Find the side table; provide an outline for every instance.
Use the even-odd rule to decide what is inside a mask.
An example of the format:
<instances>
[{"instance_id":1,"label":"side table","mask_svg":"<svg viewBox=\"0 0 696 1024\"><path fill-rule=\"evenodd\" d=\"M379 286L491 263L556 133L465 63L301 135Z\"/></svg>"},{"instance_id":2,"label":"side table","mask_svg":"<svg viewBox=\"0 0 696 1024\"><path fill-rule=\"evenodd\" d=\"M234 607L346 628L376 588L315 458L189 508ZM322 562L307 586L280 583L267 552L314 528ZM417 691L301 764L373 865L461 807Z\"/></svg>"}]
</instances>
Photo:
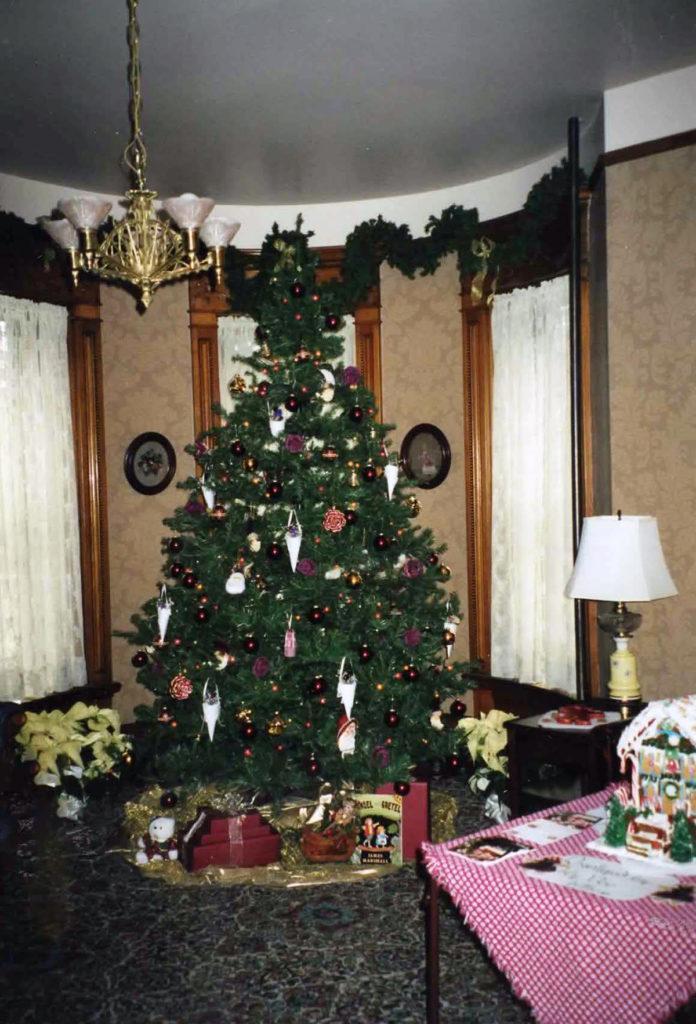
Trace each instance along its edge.
<instances>
[{"instance_id":1,"label":"side table","mask_svg":"<svg viewBox=\"0 0 696 1024\"><path fill-rule=\"evenodd\" d=\"M620 777L616 746L620 735L626 725L645 705L637 703L622 720L597 725L588 730L552 729L540 726L541 714L507 722L509 785L508 799L512 818L600 790ZM550 765L566 771L570 776L570 782L560 786L551 781L530 784L528 771L543 765ZM619 710L618 704L593 701L592 706L602 704L604 710Z\"/></svg>"}]
</instances>

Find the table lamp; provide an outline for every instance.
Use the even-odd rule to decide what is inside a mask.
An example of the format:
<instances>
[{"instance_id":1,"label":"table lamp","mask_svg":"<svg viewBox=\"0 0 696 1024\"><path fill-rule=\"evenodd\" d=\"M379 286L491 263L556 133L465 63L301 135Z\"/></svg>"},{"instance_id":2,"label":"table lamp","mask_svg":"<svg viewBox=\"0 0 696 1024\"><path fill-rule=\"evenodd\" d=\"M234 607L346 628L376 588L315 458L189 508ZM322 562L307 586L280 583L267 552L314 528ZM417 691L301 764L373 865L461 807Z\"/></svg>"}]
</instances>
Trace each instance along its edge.
<instances>
[{"instance_id":1,"label":"table lamp","mask_svg":"<svg viewBox=\"0 0 696 1024\"><path fill-rule=\"evenodd\" d=\"M599 627L613 636L616 647L610 658L611 674L608 686L609 697L623 702L640 700L641 695L636 669L636 660L628 645L629 639L642 622L642 616L625 608L627 601L649 601L675 595L677 591L666 565L661 547L656 518L648 516L625 516L619 511L616 516L585 517L574 570L565 588L565 595L570 598L615 602L613 611L598 615Z\"/></svg>"}]
</instances>

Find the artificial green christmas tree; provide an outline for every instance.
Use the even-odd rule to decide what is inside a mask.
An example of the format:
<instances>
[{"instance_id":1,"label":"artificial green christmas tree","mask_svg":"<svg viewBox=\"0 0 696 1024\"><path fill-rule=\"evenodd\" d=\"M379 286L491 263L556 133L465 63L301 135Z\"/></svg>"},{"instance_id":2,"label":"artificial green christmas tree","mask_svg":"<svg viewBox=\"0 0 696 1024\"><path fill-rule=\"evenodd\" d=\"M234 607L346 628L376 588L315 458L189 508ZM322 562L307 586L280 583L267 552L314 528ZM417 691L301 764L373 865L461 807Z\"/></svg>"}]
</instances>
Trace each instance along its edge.
<instances>
[{"instance_id":1,"label":"artificial green christmas tree","mask_svg":"<svg viewBox=\"0 0 696 1024\"><path fill-rule=\"evenodd\" d=\"M358 368L341 364L340 318L315 282L316 261L298 221L297 231L269 235L260 258L267 272L258 285L258 350L247 362L247 382L220 426L190 446L201 474L186 481L190 500L165 523L175 534L164 541L166 587L132 619L136 630L126 636L141 648L133 658L139 681L156 695L153 707L138 709L140 719L149 723L154 770L164 784L219 780L276 797L288 791L306 789L308 778L371 788L384 781L406 782L418 765L423 772L436 761L455 770L460 761L456 731L436 732L429 723L434 706L467 688L462 666L448 660L456 633L458 601L441 586L448 574L429 530L417 528L386 427L375 419L374 398L361 382Z\"/></svg>"}]
</instances>

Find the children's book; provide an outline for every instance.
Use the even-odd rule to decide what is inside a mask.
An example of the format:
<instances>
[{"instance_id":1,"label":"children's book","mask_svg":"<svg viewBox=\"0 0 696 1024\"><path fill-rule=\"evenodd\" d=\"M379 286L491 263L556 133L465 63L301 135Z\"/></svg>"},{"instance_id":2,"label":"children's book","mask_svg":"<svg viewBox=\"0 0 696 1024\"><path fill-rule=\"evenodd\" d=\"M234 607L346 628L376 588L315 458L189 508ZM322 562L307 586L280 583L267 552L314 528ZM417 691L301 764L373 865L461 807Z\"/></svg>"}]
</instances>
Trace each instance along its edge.
<instances>
[{"instance_id":1,"label":"children's book","mask_svg":"<svg viewBox=\"0 0 696 1024\"><path fill-rule=\"evenodd\" d=\"M402 798L395 794L370 794L360 793L355 796L357 837L356 848L352 858L352 862L364 865L372 864L377 865L402 865L401 827L402 823Z\"/></svg>"}]
</instances>

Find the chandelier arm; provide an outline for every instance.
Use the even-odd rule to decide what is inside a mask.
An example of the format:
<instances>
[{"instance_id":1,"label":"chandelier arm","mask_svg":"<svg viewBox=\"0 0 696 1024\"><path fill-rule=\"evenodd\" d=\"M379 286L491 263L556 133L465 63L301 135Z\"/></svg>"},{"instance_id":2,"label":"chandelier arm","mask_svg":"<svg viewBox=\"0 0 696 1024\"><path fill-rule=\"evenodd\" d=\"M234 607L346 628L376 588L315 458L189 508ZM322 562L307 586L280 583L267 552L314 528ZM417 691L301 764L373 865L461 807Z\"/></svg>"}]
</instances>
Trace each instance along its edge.
<instances>
[{"instance_id":1,"label":"chandelier arm","mask_svg":"<svg viewBox=\"0 0 696 1024\"><path fill-rule=\"evenodd\" d=\"M129 111L132 131L131 138L123 153L124 164L131 170L135 187L140 190L145 190L145 176L147 161L147 155L142 134L141 118L142 112L141 71L139 57L139 28L137 20L137 8L138 0L128 0L129 18L127 35L130 59L128 69L128 75L130 99Z\"/></svg>"}]
</instances>

